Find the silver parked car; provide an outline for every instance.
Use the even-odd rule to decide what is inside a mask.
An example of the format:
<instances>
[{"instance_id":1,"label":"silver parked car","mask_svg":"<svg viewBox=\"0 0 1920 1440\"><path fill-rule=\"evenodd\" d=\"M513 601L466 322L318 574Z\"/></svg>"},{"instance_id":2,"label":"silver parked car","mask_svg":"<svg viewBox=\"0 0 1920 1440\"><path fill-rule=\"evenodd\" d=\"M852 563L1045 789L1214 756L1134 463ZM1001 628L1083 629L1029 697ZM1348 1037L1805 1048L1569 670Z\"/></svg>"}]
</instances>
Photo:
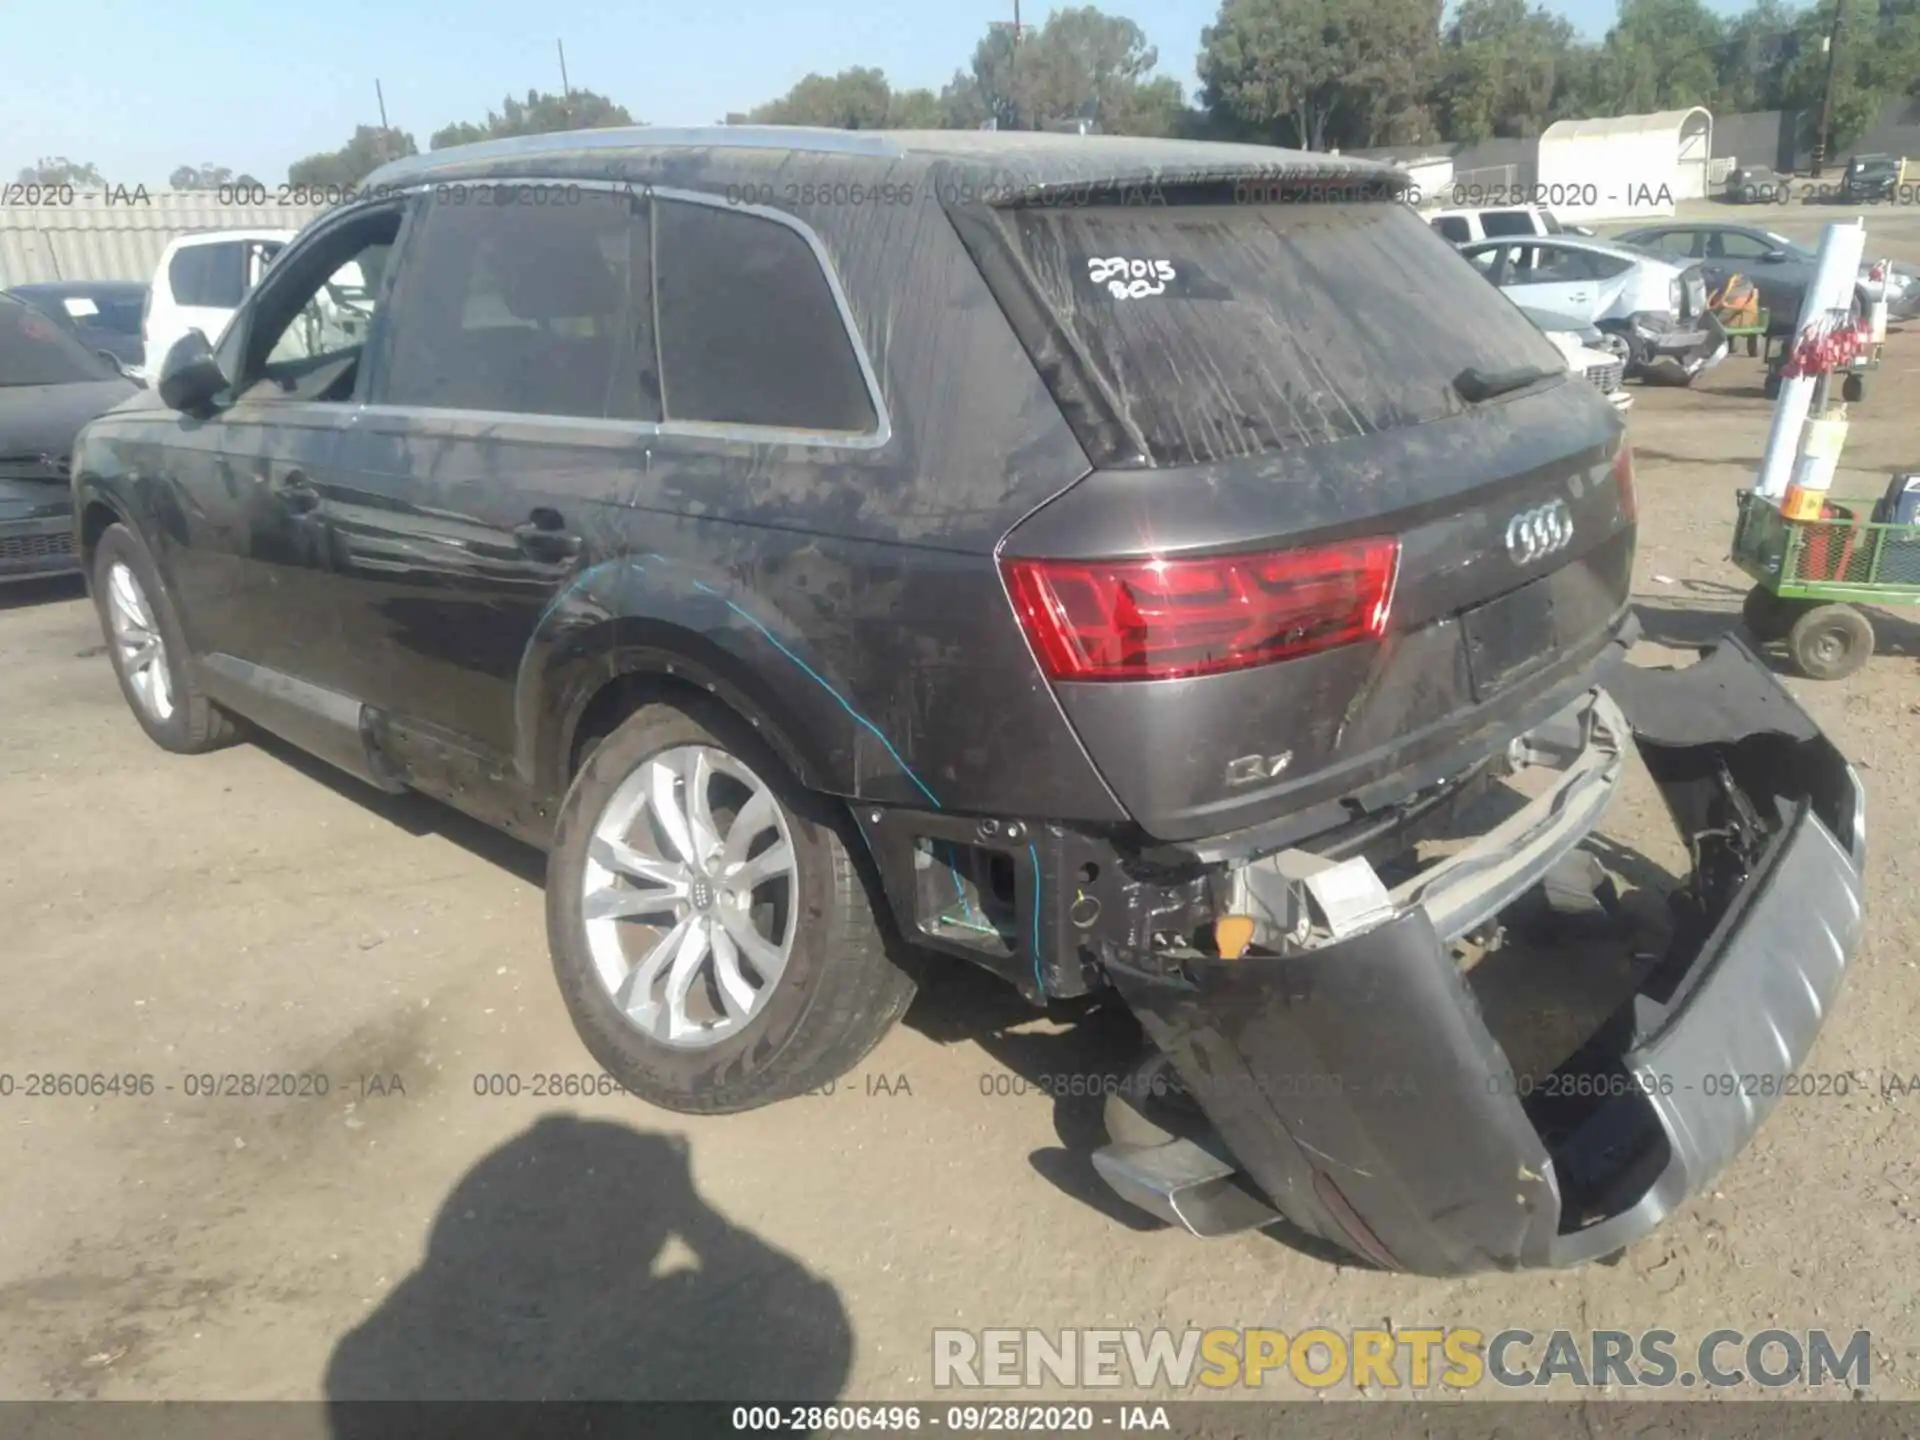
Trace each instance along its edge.
<instances>
[{"instance_id":1,"label":"silver parked car","mask_svg":"<svg viewBox=\"0 0 1920 1440\"><path fill-rule=\"evenodd\" d=\"M1697 267L1684 268L1631 248L1596 239L1559 236L1487 241L1462 247L1460 253L1523 309L1595 326L1609 350L1621 359L1629 376L1648 376L1688 383L1727 354L1726 332L1707 307L1705 281Z\"/></svg>"}]
</instances>

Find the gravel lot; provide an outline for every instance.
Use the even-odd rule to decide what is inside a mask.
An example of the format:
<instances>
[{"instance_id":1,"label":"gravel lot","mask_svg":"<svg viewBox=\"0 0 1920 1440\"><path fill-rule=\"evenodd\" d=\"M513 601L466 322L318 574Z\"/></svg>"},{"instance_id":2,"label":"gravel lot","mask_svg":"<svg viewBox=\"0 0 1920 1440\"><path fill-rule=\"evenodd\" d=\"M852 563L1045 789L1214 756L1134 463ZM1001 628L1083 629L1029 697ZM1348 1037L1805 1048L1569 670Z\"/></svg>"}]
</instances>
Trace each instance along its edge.
<instances>
[{"instance_id":1,"label":"gravel lot","mask_svg":"<svg viewBox=\"0 0 1920 1440\"><path fill-rule=\"evenodd\" d=\"M930 1330L937 1326L1440 1326L1673 1329L1686 1344L1717 1328L1872 1330L1876 1396L1920 1397L1920 1101L1857 1082L1847 1094L1785 1100L1745 1156L1662 1229L1610 1267L1443 1282L1346 1269L1258 1233L1207 1244L1137 1223L1098 1190L1085 1160L1098 1103L983 1088L1123 1064L1123 1028L1098 1017L1037 1019L988 979L943 965L902 1026L836 1091L739 1117L689 1121L623 1097L480 1096L476 1076L592 1075L549 978L536 856L426 800L382 798L272 742L184 760L152 748L123 708L85 598L65 583L0 593L0 831L10 855L0 878L0 1071L153 1075L154 1094L0 1101L0 1397L300 1398L361 1395L931 1397ZM1868 1081L1920 1072L1914 861L1920 841L1917 626L1899 611L1876 615L1881 654L1843 684L1788 682L1868 777L1872 863L1867 938L1808 1068ZM1655 664L1734 625L1746 583L1726 561L1734 492L1756 466L1768 422L1758 362L1737 356L1689 390L1641 390L1630 420L1640 460L1642 549L1635 587ZM1873 494L1890 468L1919 468L1920 325L1896 336L1854 422L1846 463ZM207 1097L191 1077L265 1073L325 1076L326 1095ZM1656 854L1655 810L1635 803L1608 824L1614 838ZM1874 220L1895 255L1920 261L1920 225ZM1777 227L1812 237L1827 213L1798 208Z\"/></svg>"}]
</instances>

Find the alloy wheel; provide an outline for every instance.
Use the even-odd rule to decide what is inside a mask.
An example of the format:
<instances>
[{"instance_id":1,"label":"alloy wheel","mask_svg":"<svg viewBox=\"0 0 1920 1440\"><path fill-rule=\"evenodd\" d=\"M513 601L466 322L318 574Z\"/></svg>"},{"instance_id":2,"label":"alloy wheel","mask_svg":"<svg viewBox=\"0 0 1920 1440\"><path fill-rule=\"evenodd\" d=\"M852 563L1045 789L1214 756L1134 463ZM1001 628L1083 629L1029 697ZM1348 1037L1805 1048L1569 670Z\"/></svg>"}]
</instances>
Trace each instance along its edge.
<instances>
[{"instance_id":1,"label":"alloy wheel","mask_svg":"<svg viewBox=\"0 0 1920 1440\"><path fill-rule=\"evenodd\" d=\"M581 911L594 968L605 991L630 1024L655 1041L678 1048L705 1048L735 1034L763 1010L791 956L798 921L797 862L785 812L767 783L741 760L711 745L691 744L667 749L644 762L615 790L593 826L582 882Z\"/></svg>"},{"instance_id":2,"label":"alloy wheel","mask_svg":"<svg viewBox=\"0 0 1920 1440\"><path fill-rule=\"evenodd\" d=\"M154 616L154 610L136 575L126 563L117 561L109 567L107 588L108 612L121 669L140 707L155 721L163 723L172 717L175 706L164 642Z\"/></svg>"}]
</instances>

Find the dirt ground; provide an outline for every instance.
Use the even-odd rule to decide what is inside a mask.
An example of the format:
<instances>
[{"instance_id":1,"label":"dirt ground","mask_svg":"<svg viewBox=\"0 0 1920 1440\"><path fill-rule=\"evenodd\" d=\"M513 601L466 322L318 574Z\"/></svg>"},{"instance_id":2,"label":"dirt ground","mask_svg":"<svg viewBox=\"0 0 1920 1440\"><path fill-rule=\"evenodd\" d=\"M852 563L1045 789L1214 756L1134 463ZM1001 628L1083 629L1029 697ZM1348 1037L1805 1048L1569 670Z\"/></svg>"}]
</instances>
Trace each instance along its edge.
<instances>
[{"instance_id":1,"label":"dirt ground","mask_svg":"<svg viewBox=\"0 0 1920 1440\"><path fill-rule=\"evenodd\" d=\"M1036 1082L1124 1063L1117 1026L1038 1019L985 977L944 965L891 1038L832 1092L733 1118L687 1120L619 1095L558 1100L478 1094L489 1076L594 1075L553 988L545 952L538 857L425 800L381 798L277 745L249 744L197 760L166 756L144 740L115 689L92 610L71 584L0 594L0 948L0 1067L18 1087L0 1103L0 1397L315 1398L330 1395L930 1397L933 1327L1442 1326L1674 1330L1684 1346L1715 1329L1871 1330L1875 1396L1920 1397L1920 1101L1858 1083L1846 1094L1784 1100L1738 1162L1616 1265L1437 1282L1342 1267L1258 1232L1209 1243L1134 1221L1098 1188L1084 1156L1098 1129L1097 1101L1048 1099ZM1920 845L1920 677L1915 623L1895 610L1876 615L1881 653L1850 682L1789 684L1866 774L1872 855L1866 940L1806 1070L1874 1077L1920 1073L1915 864ZM1745 583L1726 560L1734 492L1754 470L1768 425L1758 362L1735 356L1690 390L1642 390L1631 415L1643 510L1636 594L1656 663L1735 624ZM1920 468L1920 325L1896 336L1854 424L1846 462L1873 494L1889 469ZM152 1076L152 1093L28 1100L24 1077L43 1072ZM195 1076L325 1076L326 1095L207 1097ZM1624 842L1651 845L1652 808L1634 807L1607 827ZM1896 255L1920 261L1919 226L1887 228ZM1820 213L1779 225L1811 236Z\"/></svg>"}]
</instances>

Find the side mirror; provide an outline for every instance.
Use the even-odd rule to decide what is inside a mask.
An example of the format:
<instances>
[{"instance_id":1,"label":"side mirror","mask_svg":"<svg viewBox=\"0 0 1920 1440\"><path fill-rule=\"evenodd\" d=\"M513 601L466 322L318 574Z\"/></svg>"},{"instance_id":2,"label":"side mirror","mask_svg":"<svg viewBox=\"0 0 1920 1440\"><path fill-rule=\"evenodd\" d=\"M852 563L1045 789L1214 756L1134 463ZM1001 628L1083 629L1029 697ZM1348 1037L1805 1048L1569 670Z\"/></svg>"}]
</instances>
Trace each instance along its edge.
<instances>
[{"instance_id":1,"label":"side mirror","mask_svg":"<svg viewBox=\"0 0 1920 1440\"><path fill-rule=\"evenodd\" d=\"M198 328L189 331L170 347L161 367L157 389L160 398L170 408L192 415L201 415L206 412L213 397L229 385L204 334Z\"/></svg>"}]
</instances>

